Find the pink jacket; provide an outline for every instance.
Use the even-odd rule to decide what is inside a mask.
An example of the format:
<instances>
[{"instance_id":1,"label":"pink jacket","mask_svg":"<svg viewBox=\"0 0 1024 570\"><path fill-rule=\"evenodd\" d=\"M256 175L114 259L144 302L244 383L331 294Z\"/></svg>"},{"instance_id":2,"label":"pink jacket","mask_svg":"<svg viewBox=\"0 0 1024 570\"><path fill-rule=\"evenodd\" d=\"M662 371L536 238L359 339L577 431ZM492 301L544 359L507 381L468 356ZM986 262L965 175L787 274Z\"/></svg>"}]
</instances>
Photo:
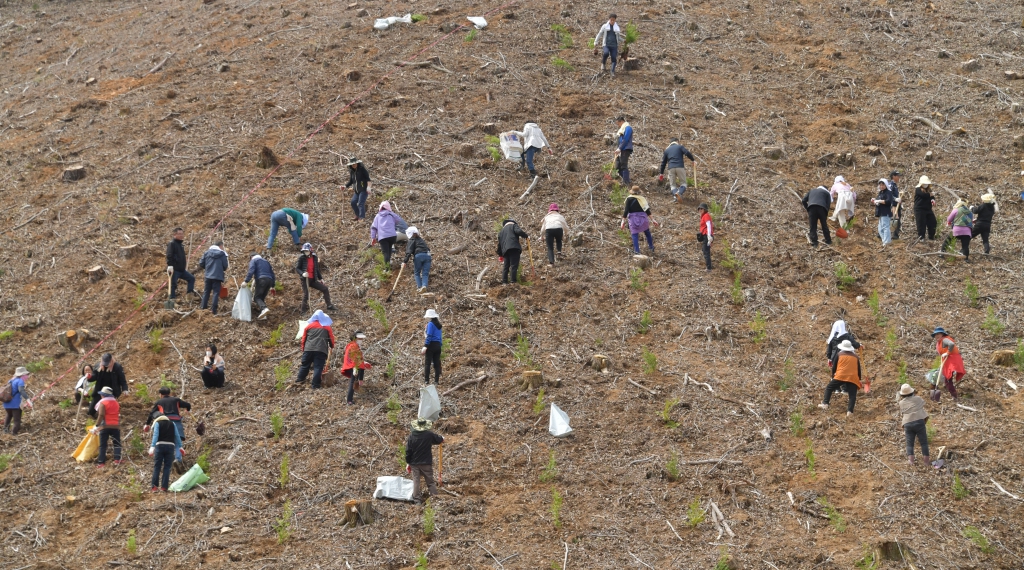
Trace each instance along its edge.
<instances>
[{"instance_id":1,"label":"pink jacket","mask_svg":"<svg viewBox=\"0 0 1024 570\"><path fill-rule=\"evenodd\" d=\"M972 229L968 226L961 226L953 225L952 232L953 236L972 236ZM953 209L947 218L947 225L952 225L958 213L958 209ZM968 214L968 220L971 216Z\"/></svg>"}]
</instances>

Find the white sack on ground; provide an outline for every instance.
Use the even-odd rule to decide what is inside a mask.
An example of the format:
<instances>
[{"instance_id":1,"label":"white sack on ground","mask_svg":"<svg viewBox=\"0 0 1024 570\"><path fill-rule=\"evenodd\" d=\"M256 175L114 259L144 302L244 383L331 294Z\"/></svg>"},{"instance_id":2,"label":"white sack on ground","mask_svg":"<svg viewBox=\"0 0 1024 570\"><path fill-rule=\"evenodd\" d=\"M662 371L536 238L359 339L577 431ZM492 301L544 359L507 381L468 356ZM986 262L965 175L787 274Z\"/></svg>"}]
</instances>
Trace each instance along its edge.
<instances>
[{"instance_id":1,"label":"white sack on ground","mask_svg":"<svg viewBox=\"0 0 1024 570\"><path fill-rule=\"evenodd\" d=\"M412 501L413 497L413 481L399 476L384 476L377 478L377 484L376 489L373 495L374 499L383 498L408 501Z\"/></svg>"},{"instance_id":2,"label":"white sack on ground","mask_svg":"<svg viewBox=\"0 0 1024 570\"><path fill-rule=\"evenodd\" d=\"M572 433L573 431L569 424L569 416L555 404L552 402L549 423L549 433L556 437L565 437Z\"/></svg>"},{"instance_id":3,"label":"white sack on ground","mask_svg":"<svg viewBox=\"0 0 1024 570\"><path fill-rule=\"evenodd\" d=\"M420 389L420 400L418 414L418 418L426 419L431 421L435 421L439 418L439 414L441 410L441 406L435 385L428 385Z\"/></svg>"}]
</instances>

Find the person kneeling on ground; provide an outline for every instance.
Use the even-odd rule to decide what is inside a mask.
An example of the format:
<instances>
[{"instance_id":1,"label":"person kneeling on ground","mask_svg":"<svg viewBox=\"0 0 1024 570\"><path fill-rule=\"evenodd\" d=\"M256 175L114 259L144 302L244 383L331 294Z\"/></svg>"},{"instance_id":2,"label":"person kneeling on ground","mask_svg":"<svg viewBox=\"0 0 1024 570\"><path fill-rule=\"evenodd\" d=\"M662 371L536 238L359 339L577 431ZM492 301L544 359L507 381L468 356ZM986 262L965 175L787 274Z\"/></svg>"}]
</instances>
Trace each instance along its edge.
<instances>
[{"instance_id":1,"label":"person kneeling on ground","mask_svg":"<svg viewBox=\"0 0 1024 570\"><path fill-rule=\"evenodd\" d=\"M209 343L203 362L203 367L201 374L204 385L207 389L214 388L223 388L225 379L225 362L222 356L219 354L215 345Z\"/></svg>"},{"instance_id":2,"label":"person kneeling on ground","mask_svg":"<svg viewBox=\"0 0 1024 570\"><path fill-rule=\"evenodd\" d=\"M900 389L898 399L899 408L902 415L902 424L906 440L906 452L909 464L914 466L914 444L915 438L919 441L925 465L930 465L930 457L926 426L928 415L924 408L925 401L915 394L915 389L908 384L903 384Z\"/></svg>"},{"instance_id":3,"label":"person kneeling on ground","mask_svg":"<svg viewBox=\"0 0 1024 570\"><path fill-rule=\"evenodd\" d=\"M856 402L857 392L861 387L861 370L860 361L851 342L843 341L838 345L839 355L832 365L832 378L825 389L823 401L818 408L828 409L832 393L838 390L846 392L849 397L847 409L847 416L852 415Z\"/></svg>"},{"instance_id":4,"label":"person kneeling on ground","mask_svg":"<svg viewBox=\"0 0 1024 570\"><path fill-rule=\"evenodd\" d=\"M422 501L420 481L422 477L426 482L431 497L438 495L435 483L432 466L432 446L443 444L444 440L441 436L431 431L432 421L420 418L412 422L412 431L407 439L405 459L407 466L407 472L411 474L413 481L413 500L418 503Z\"/></svg>"},{"instance_id":5,"label":"person kneeling on ground","mask_svg":"<svg viewBox=\"0 0 1024 570\"><path fill-rule=\"evenodd\" d=\"M159 415L153 423L153 434L148 454L154 458L154 464L151 482L151 492L168 491L170 470L177 457L183 455L182 443L179 433L170 419L164 415Z\"/></svg>"},{"instance_id":6,"label":"person kneeling on ground","mask_svg":"<svg viewBox=\"0 0 1024 570\"><path fill-rule=\"evenodd\" d=\"M296 382L300 384L304 383L312 367L313 373L311 385L313 389L321 388L322 373L327 363L329 352L335 345L335 338L331 327L333 320L319 309L310 318L308 325L304 328L300 346L303 352Z\"/></svg>"},{"instance_id":7,"label":"person kneeling on ground","mask_svg":"<svg viewBox=\"0 0 1024 570\"><path fill-rule=\"evenodd\" d=\"M357 331L351 335L350 340L345 349L342 370L342 374L350 380L347 396L347 405L354 405L354 393L361 383L364 377L364 370L372 368L372 364L364 361L362 350L362 342L367 336L361 331Z\"/></svg>"}]
</instances>

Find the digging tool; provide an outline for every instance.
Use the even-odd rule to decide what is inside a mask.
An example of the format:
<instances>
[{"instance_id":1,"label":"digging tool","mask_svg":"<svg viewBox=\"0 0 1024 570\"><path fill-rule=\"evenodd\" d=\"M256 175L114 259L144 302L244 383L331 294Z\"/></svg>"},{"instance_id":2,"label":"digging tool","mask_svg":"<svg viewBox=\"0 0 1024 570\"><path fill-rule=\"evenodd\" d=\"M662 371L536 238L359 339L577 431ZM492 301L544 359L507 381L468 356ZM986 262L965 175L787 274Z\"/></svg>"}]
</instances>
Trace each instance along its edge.
<instances>
[{"instance_id":1,"label":"digging tool","mask_svg":"<svg viewBox=\"0 0 1024 570\"><path fill-rule=\"evenodd\" d=\"M865 381L863 382L865 395L866 394L870 393L870 388L873 378L873 377L867 374L864 356L864 349L861 345L860 352L860 359L862 370L864 371L864 375Z\"/></svg>"},{"instance_id":2,"label":"digging tool","mask_svg":"<svg viewBox=\"0 0 1024 570\"><path fill-rule=\"evenodd\" d=\"M698 173L696 163L695 161L691 161L693 166L694 174L694 191L696 191L698 186Z\"/></svg>"},{"instance_id":3,"label":"digging tool","mask_svg":"<svg viewBox=\"0 0 1024 570\"><path fill-rule=\"evenodd\" d=\"M396 289L399 282L402 274L404 270L404 263L400 268L399 274L398 275L393 286L392 290L386 298L386 302L389 302Z\"/></svg>"},{"instance_id":4,"label":"digging tool","mask_svg":"<svg viewBox=\"0 0 1024 570\"><path fill-rule=\"evenodd\" d=\"M531 278L535 280L535 272L533 260L532 255L532 242L528 237L527 239L528 251L530 260L531 268Z\"/></svg>"},{"instance_id":5,"label":"digging tool","mask_svg":"<svg viewBox=\"0 0 1024 570\"><path fill-rule=\"evenodd\" d=\"M175 302L171 297L171 293L174 275L172 274L168 276L168 298L164 304L165 309L173 310L175 306Z\"/></svg>"},{"instance_id":6,"label":"digging tool","mask_svg":"<svg viewBox=\"0 0 1024 570\"><path fill-rule=\"evenodd\" d=\"M442 474L443 476L443 444L439 444L438 470L438 487L443 487Z\"/></svg>"}]
</instances>

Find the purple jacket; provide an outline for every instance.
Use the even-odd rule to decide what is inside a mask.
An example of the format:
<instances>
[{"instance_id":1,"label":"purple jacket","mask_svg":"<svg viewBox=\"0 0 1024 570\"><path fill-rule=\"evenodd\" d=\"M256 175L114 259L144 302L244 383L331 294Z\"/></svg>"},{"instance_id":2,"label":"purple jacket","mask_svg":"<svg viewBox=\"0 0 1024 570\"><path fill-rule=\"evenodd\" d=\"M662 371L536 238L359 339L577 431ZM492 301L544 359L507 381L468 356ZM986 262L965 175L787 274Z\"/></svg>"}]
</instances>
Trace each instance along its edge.
<instances>
[{"instance_id":1,"label":"purple jacket","mask_svg":"<svg viewBox=\"0 0 1024 570\"><path fill-rule=\"evenodd\" d=\"M953 225L953 230L952 232L954 236L972 236L972 229L971 225L973 216L970 211L965 208L966 213L963 217L962 223L967 225L956 225L954 222L960 209L953 209L947 218L947 225Z\"/></svg>"},{"instance_id":2,"label":"purple jacket","mask_svg":"<svg viewBox=\"0 0 1024 570\"><path fill-rule=\"evenodd\" d=\"M371 240L379 240L397 236L396 223L398 216L389 210L381 210L376 215L371 226Z\"/></svg>"}]
</instances>

